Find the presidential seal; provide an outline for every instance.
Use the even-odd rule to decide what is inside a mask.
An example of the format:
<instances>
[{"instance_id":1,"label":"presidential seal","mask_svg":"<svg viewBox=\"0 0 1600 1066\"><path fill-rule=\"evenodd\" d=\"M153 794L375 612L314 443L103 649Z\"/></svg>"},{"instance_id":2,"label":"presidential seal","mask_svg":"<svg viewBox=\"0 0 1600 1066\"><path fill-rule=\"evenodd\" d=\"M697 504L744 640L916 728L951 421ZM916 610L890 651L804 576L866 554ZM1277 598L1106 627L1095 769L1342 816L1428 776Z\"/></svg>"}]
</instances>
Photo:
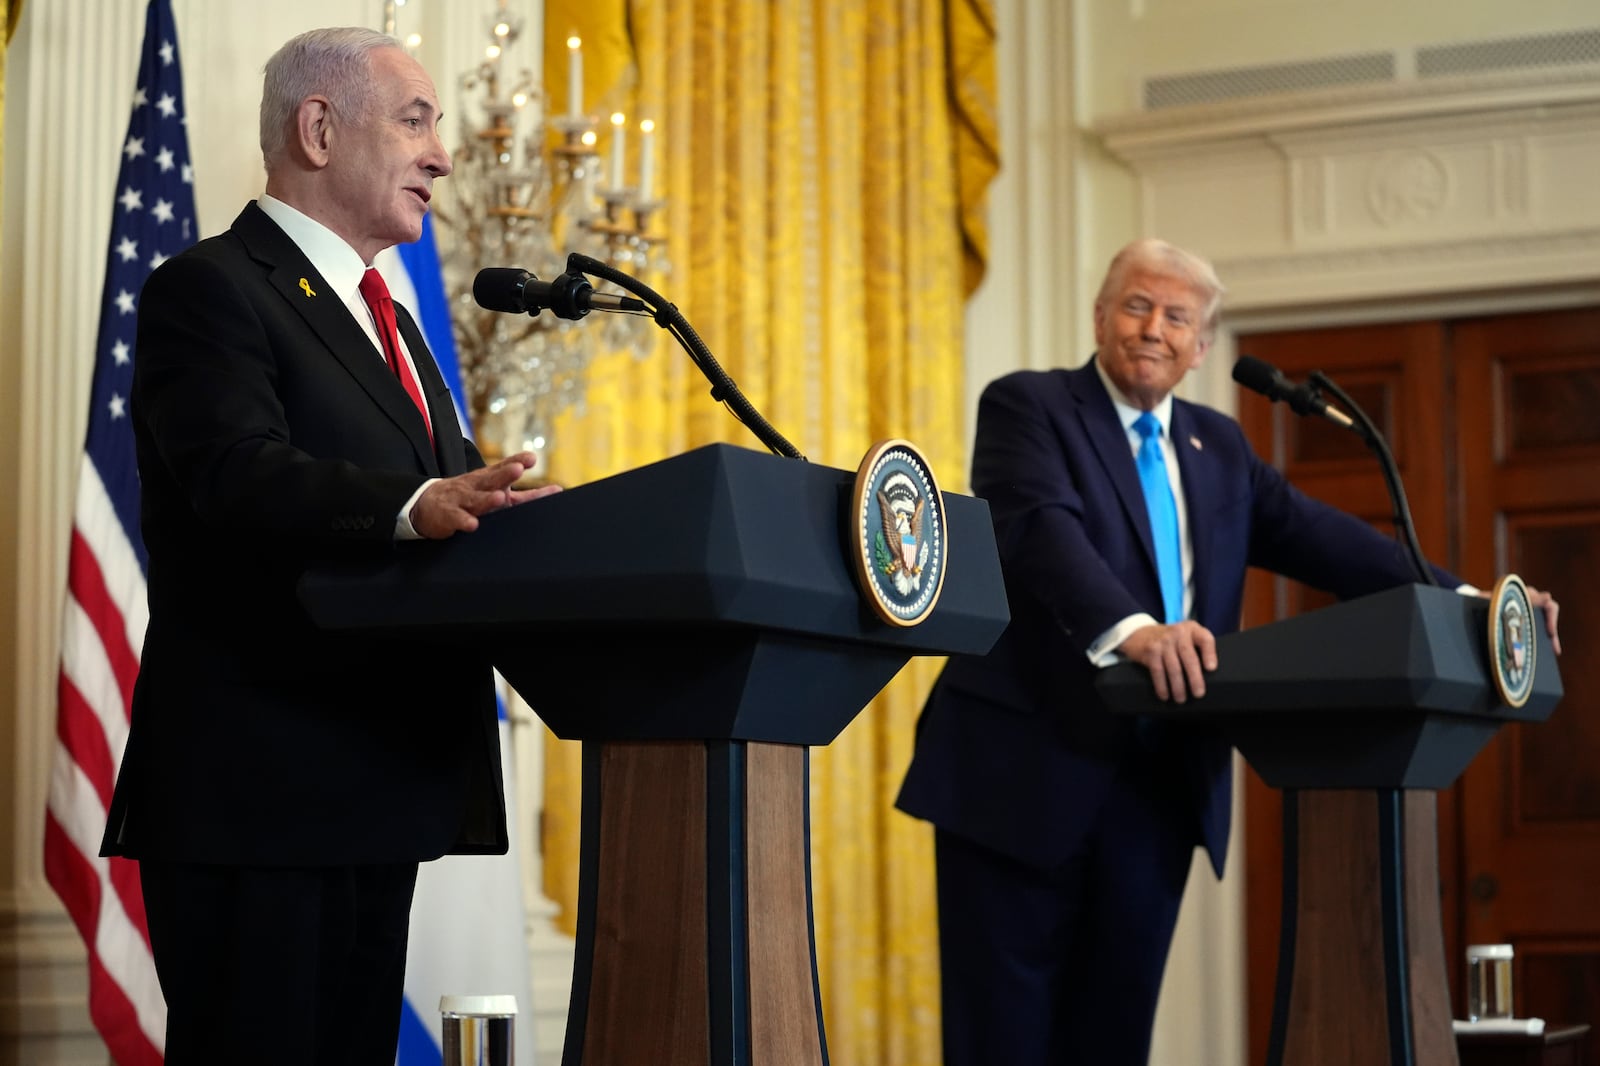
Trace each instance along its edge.
<instances>
[{"instance_id":1,"label":"presidential seal","mask_svg":"<svg viewBox=\"0 0 1600 1066\"><path fill-rule=\"evenodd\" d=\"M1491 670L1501 701L1512 709L1522 707L1530 697L1536 663L1536 639L1533 627L1537 622L1524 581L1516 575L1508 573L1497 582L1490 598L1489 621L1489 653Z\"/></svg>"},{"instance_id":2,"label":"presidential seal","mask_svg":"<svg viewBox=\"0 0 1600 1066\"><path fill-rule=\"evenodd\" d=\"M855 479L849 541L854 567L865 598L876 614L890 624L909 627L920 623L936 605L944 578L948 546L944 505L928 465L913 445L903 440L889 440L874 445L863 459Z\"/></svg>"}]
</instances>

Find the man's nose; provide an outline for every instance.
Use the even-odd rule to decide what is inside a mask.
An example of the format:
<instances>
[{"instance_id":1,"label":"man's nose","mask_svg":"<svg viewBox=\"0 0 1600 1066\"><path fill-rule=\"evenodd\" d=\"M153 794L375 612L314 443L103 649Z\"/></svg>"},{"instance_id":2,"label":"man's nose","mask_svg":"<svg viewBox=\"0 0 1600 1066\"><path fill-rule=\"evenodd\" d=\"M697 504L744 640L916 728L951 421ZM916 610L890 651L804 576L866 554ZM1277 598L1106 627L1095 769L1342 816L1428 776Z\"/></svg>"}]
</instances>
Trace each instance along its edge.
<instances>
[{"instance_id":1,"label":"man's nose","mask_svg":"<svg viewBox=\"0 0 1600 1066\"><path fill-rule=\"evenodd\" d=\"M1145 315L1141 324L1141 332L1144 338L1152 340L1160 340L1163 335L1163 319L1159 309L1153 309Z\"/></svg>"},{"instance_id":2,"label":"man's nose","mask_svg":"<svg viewBox=\"0 0 1600 1066\"><path fill-rule=\"evenodd\" d=\"M435 131L433 138L433 144L428 157L423 162L424 167L436 177L444 177L449 175L453 169L452 161L449 153Z\"/></svg>"}]
</instances>

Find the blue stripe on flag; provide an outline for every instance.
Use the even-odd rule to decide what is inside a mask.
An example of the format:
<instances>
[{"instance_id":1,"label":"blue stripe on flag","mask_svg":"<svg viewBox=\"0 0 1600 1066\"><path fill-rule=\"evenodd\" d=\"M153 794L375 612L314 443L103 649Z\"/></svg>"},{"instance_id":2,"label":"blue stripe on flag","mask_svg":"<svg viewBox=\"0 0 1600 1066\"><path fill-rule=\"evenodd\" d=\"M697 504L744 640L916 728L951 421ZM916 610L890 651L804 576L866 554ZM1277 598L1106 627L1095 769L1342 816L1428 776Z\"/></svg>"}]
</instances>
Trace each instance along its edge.
<instances>
[{"instance_id":1,"label":"blue stripe on flag","mask_svg":"<svg viewBox=\"0 0 1600 1066\"><path fill-rule=\"evenodd\" d=\"M442 1050L409 1000L403 1000L402 1007L396 1066L441 1066Z\"/></svg>"}]
</instances>

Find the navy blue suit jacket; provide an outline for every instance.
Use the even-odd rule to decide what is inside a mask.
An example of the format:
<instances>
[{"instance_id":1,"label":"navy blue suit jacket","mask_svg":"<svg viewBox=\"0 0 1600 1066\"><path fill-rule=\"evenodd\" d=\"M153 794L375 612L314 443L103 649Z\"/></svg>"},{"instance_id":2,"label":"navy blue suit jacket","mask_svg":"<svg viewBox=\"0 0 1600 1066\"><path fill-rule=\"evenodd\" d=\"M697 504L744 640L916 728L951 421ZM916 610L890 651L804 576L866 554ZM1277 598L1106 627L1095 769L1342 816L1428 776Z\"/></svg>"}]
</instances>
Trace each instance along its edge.
<instances>
[{"instance_id":1,"label":"navy blue suit jacket","mask_svg":"<svg viewBox=\"0 0 1600 1066\"><path fill-rule=\"evenodd\" d=\"M1128 718L1114 715L1097 699L1087 647L1115 623L1140 611L1161 617L1162 603L1146 508L1127 435L1095 367L1088 364L1075 370L1022 371L990 383L980 402L971 487L991 508L1013 621L987 656L951 658L925 708L897 807L955 834L1036 867L1054 868L1071 855L1090 827L1121 760L1145 756L1149 749ZM1348 599L1413 580L1403 549L1361 520L1305 496L1253 453L1237 423L1210 408L1174 399L1170 430L1171 449L1179 463L1193 551L1193 605L1189 616L1219 636L1238 629L1246 568L1264 567ZM1204 844L1219 876L1226 855L1231 801L1231 758L1228 743L1204 727L1161 724L1161 746L1181 772L1196 844Z\"/></svg>"},{"instance_id":2,"label":"navy blue suit jacket","mask_svg":"<svg viewBox=\"0 0 1600 1066\"><path fill-rule=\"evenodd\" d=\"M420 413L345 305L283 231L252 203L225 233L201 242L153 271L140 297L132 408L139 466L150 614L126 747L110 811L103 853L186 862L300 866L420 861L451 851L502 853L507 845L492 672L487 659L429 642L319 632L297 600L297 582L306 569L331 560L382 559L420 547L394 542L399 510L428 477L458 475L483 463L457 424L448 390L416 325L401 306L395 312L429 406L436 444L431 445Z\"/></svg>"}]
</instances>

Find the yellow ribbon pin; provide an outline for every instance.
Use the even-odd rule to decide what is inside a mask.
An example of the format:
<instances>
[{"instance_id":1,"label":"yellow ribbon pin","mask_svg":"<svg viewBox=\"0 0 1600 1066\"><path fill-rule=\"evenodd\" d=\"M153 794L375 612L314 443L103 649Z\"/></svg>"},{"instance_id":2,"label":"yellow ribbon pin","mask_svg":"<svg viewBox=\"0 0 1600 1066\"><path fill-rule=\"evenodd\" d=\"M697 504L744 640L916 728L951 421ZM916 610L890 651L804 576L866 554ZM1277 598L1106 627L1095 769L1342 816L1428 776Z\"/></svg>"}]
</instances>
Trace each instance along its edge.
<instances>
[{"instance_id":1,"label":"yellow ribbon pin","mask_svg":"<svg viewBox=\"0 0 1600 1066\"><path fill-rule=\"evenodd\" d=\"M299 278L299 286L303 291L307 297L314 297L316 294L312 289L309 282L305 277Z\"/></svg>"}]
</instances>

